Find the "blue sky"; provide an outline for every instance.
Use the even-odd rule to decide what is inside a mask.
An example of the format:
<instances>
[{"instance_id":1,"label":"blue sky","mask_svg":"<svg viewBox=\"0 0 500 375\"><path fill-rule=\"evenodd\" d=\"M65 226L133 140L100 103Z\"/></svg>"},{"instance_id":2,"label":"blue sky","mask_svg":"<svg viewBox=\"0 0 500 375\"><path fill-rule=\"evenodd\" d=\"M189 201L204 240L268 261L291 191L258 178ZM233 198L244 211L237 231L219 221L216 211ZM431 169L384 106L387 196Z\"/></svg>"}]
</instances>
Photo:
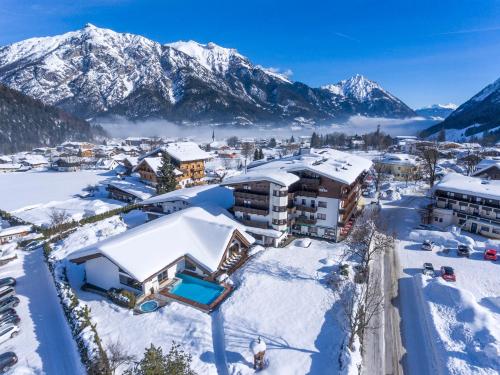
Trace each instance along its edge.
<instances>
[{"instance_id":1,"label":"blue sky","mask_svg":"<svg viewBox=\"0 0 500 375\"><path fill-rule=\"evenodd\" d=\"M52 35L81 28L87 22L118 31L136 33L161 42L192 39L201 42L212 41L220 45L237 49L257 64L293 72L292 79L316 86L336 82L358 72L378 82L412 107L448 102L462 103L486 85L500 77L500 0L432 0L363 0L253 1L131 0L2 0L0 8L0 46L31 37Z\"/></svg>"}]
</instances>

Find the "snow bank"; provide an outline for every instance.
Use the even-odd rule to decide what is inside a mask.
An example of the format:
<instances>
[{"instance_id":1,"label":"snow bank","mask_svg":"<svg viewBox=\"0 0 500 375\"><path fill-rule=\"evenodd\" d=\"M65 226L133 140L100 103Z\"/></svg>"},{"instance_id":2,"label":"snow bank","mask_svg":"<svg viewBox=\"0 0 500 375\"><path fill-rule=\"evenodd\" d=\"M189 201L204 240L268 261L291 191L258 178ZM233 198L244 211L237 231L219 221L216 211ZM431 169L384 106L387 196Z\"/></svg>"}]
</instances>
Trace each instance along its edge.
<instances>
[{"instance_id":1,"label":"snow bank","mask_svg":"<svg viewBox=\"0 0 500 375\"><path fill-rule=\"evenodd\" d=\"M457 232L446 232L427 230L420 230L416 231L412 231L409 236L411 240L418 242L422 242L423 240L427 240L434 241L438 246L447 247L455 247L459 244L463 244L472 246L473 248L476 247L476 242L470 237L466 235L455 233Z\"/></svg>"},{"instance_id":2,"label":"snow bank","mask_svg":"<svg viewBox=\"0 0 500 375\"><path fill-rule=\"evenodd\" d=\"M443 367L447 369L446 373L457 374L475 373L484 374L497 374L500 367L500 328L493 317L491 312L477 303L475 297L469 292L439 278L428 278L418 274L414 279L416 287L420 291L424 305L424 311L427 315L422 323L430 326L431 332L436 334L438 339L432 339L436 354Z\"/></svg>"}]
</instances>

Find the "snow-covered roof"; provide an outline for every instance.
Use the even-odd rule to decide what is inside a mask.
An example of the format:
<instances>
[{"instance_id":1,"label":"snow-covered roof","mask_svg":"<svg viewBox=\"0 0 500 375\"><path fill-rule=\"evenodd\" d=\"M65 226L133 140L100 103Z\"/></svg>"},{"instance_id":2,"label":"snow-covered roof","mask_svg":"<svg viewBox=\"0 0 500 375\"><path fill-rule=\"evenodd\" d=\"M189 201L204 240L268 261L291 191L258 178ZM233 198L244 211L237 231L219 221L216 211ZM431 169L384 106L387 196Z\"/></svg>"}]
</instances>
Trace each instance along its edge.
<instances>
[{"instance_id":1,"label":"snow-covered roof","mask_svg":"<svg viewBox=\"0 0 500 375\"><path fill-rule=\"evenodd\" d=\"M271 169L292 172L297 172L302 170L306 170L348 185L352 184L361 173L368 170L372 164L370 160L353 154L347 153L332 149L312 149L310 154L293 156L269 162L251 169L254 171L262 171Z\"/></svg>"},{"instance_id":2,"label":"snow-covered roof","mask_svg":"<svg viewBox=\"0 0 500 375\"><path fill-rule=\"evenodd\" d=\"M0 237L9 236L9 235L13 235L25 232L30 232L31 230L31 225L21 225L17 226L14 226L3 229L0 229Z\"/></svg>"},{"instance_id":3,"label":"snow-covered roof","mask_svg":"<svg viewBox=\"0 0 500 375\"><path fill-rule=\"evenodd\" d=\"M21 168L21 164L13 163L2 163L4 164L0 164L0 169L13 170L15 170Z\"/></svg>"},{"instance_id":4,"label":"snow-covered roof","mask_svg":"<svg viewBox=\"0 0 500 375\"><path fill-rule=\"evenodd\" d=\"M162 148L173 158L179 161L183 161L204 160L211 158L210 154L202 150L196 143L192 142L177 142L175 143L170 143L163 147Z\"/></svg>"},{"instance_id":5,"label":"snow-covered roof","mask_svg":"<svg viewBox=\"0 0 500 375\"><path fill-rule=\"evenodd\" d=\"M28 164L30 165L34 165L49 164L48 160L42 155L34 154L28 154L23 157L23 161Z\"/></svg>"},{"instance_id":6,"label":"snow-covered roof","mask_svg":"<svg viewBox=\"0 0 500 375\"><path fill-rule=\"evenodd\" d=\"M193 205L211 205L221 207L227 209L233 205L234 200L232 190L223 186L215 185L201 185L193 187L176 190L150 198L142 202L142 204L152 204L175 201L181 200Z\"/></svg>"},{"instance_id":7,"label":"snow-covered roof","mask_svg":"<svg viewBox=\"0 0 500 375\"><path fill-rule=\"evenodd\" d=\"M406 154L386 154L381 157L373 160L374 162L383 164L398 165L407 165L412 166L416 165L416 161L415 158L410 155Z\"/></svg>"},{"instance_id":8,"label":"snow-covered roof","mask_svg":"<svg viewBox=\"0 0 500 375\"><path fill-rule=\"evenodd\" d=\"M173 214L164 216L98 243L79 250L70 255L68 259L72 260L96 254L101 254L108 258L133 277L141 282L158 272L167 265L184 255L189 255L210 271L216 270L231 237L236 229L250 244L256 240L245 232L243 226L230 218L226 210L214 208L191 207Z\"/></svg>"},{"instance_id":9,"label":"snow-covered roof","mask_svg":"<svg viewBox=\"0 0 500 375\"><path fill-rule=\"evenodd\" d=\"M148 199L155 194L155 189L138 181L131 179L125 180L118 180L110 182L108 185L130 194L142 200Z\"/></svg>"},{"instance_id":10,"label":"snow-covered roof","mask_svg":"<svg viewBox=\"0 0 500 375\"><path fill-rule=\"evenodd\" d=\"M492 159L485 159L478 163L476 167L476 172L473 173L473 176L479 175L483 173L486 170L494 166L495 166L500 169L500 160Z\"/></svg>"},{"instance_id":11,"label":"snow-covered roof","mask_svg":"<svg viewBox=\"0 0 500 375\"><path fill-rule=\"evenodd\" d=\"M267 181L283 186L287 187L298 181L299 177L293 174L289 173L285 171L269 169L261 170L257 170L255 169L243 174L237 175L224 179L222 185L229 185L245 183L259 181Z\"/></svg>"},{"instance_id":12,"label":"snow-covered roof","mask_svg":"<svg viewBox=\"0 0 500 375\"><path fill-rule=\"evenodd\" d=\"M435 185L434 190L440 190L476 196L488 199L500 200L500 180L495 180L489 181L474 177L466 176L455 173L449 173L443 177L443 178L439 183Z\"/></svg>"}]
</instances>

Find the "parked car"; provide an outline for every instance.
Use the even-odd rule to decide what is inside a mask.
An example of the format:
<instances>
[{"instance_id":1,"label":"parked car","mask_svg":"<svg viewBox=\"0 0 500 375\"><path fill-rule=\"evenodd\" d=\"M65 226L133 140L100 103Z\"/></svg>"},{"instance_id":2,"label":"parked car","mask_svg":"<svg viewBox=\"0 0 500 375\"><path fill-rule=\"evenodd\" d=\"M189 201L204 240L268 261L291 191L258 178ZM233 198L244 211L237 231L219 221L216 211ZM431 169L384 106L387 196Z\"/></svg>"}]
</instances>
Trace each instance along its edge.
<instances>
[{"instance_id":1,"label":"parked car","mask_svg":"<svg viewBox=\"0 0 500 375\"><path fill-rule=\"evenodd\" d=\"M457 255L460 256L464 256L468 258L470 257L470 253L472 252L472 248L468 245L458 245L457 250Z\"/></svg>"},{"instance_id":2,"label":"parked car","mask_svg":"<svg viewBox=\"0 0 500 375\"><path fill-rule=\"evenodd\" d=\"M421 249L426 251L430 251L434 250L436 246L434 242L429 240L424 240L424 242L422 244Z\"/></svg>"},{"instance_id":3,"label":"parked car","mask_svg":"<svg viewBox=\"0 0 500 375\"><path fill-rule=\"evenodd\" d=\"M5 316L15 314L17 314L15 309L14 308L10 308L5 310L4 310L0 312L0 319Z\"/></svg>"},{"instance_id":4,"label":"parked car","mask_svg":"<svg viewBox=\"0 0 500 375\"><path fill-rule=\"evenodd\" d=\"M12 314L6 315L0 318L0 327L10 323L11 324L18 324L20 321L20 317L16 314L18 313L16 313Z\"/></svg>"},{"instance_id":5,"label":"parked car","mask_svg":"<svg viewBox=\"0 0 500 375\"><path fill-rule=\"evenodd\" d=\"M449 281L456 281L456 276L452 267L446 266L442 266L441 269L441 275L444 280Z\"/></svg>"},{"instance_id":6,"label":"parked car","mask_svg":"<svg viewBox=\"0 0 500 375\"><path fill-rule=\"evenodd\" d=\"M11 309L17 306L19 303L20 302L19 298L15 297L10 297L2 301L0 301L0 312Z\"/></svg>"},{"instance_id":7,"label":"parked car","mask_svg":"<svg viewBox=\"0 0 500 375\"><path fill-rule=\"evenodd\" d=\"M484 253L484 259L487 260L491 260L496 261L497 259L497 250L493 249L487 249Z\"/></svg>"},{"instance_id":8,"label":"parked car","mask_svg":"<svg viewBox=\"0 0 500 375\"><path fill-rule=\"evenodd\" d=\"M9 324L2 327L0 327L0 343L4 342L12 338L13 338L19 334L20 330L19 326L18 326L14 324Z\"/></svg>"},{"instance_id":9,"label":"parked car","mask_svg":"<svg viewBox=\"0 0 500 375\"><path fill-rule=\"evenodd\" d=\"M14 288L10 287L5 287L0 289L0 302L10 297L15 296L16 293L15 292Z\"/></svg>"},{"instance_id":10,"label":"parked car","mask_svg":"<svg viewBox=\"0 0 500 375\"><path fill-rule=\"evenodd\" d=\"M424 275L433 276L434 276L435 272L434 268L432 264L433 263L424 263L423 266L422 272Z\"/></svg>"},{"instance_id":11,"label":"parked car","mask_svg":"<svg viewBox=\"0 0 500 375\"><path fill-rule=\"evenodd\" d=\"M0 279L0 288L5 286L14 287L16 284L16 279L11 277L8 277Z\"/></svg>"},{"instance_id":12,"label":"parked car","mask_svg":"<svg viewBox=\"0 0 500 375\"><path fill-rule=\"evenodd\" d=\"M18 361L17 355L13 352L8 352L0 354L0 372L5 372L15 365Z\"/></svg>"}]
</instances>

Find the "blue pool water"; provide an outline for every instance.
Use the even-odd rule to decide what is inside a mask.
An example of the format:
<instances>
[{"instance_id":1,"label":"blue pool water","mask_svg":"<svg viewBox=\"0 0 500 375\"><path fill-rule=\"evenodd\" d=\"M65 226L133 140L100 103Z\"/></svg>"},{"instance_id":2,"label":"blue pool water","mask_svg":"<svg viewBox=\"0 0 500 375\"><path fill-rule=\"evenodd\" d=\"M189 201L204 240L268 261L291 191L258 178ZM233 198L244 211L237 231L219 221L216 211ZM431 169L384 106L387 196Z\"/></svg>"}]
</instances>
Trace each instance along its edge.
<instances>
[{"instance_id":1,"label":"blue pool water","mask_svg":"<svg viewBox=\"0 0 500 375\"><path fill-rule=\"evenodd\" d=\"M192 300L201 304L209 305L211 303L223 292L224 288L214 283L209 282L184 274L178 274L175 276L182 280L170 290L170 293L176 295Z\"/></svg>"},{"instance_id":2,"label":"blue pool water","mask_svg":"<svg viewBox=\"0 0 500 375\"><path fill-rule=\"evenodd\" d=\"M146 313L155 311L159 306L159 304L155 301L153 300L142 303L139 307L139 308L141 311Z\"/></svg>"}]
</instances>

